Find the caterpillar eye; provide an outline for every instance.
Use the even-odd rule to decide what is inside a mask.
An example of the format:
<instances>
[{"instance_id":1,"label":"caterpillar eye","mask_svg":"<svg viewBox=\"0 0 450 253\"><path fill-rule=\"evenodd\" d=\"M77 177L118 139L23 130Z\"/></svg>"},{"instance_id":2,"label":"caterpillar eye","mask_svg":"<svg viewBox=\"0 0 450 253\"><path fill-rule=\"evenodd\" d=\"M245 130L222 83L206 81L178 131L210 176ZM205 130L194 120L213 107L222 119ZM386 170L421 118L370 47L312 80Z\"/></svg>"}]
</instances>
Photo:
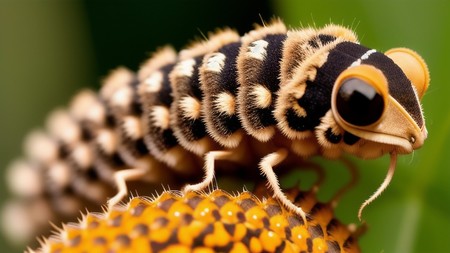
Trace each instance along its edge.
<instances>
[{"instance_id":1,"label":"caterpillar eye","mask_svg":"<svg viewBox=\"0 0 450 253\"><path fill-rule=\"evenodd\" d=\"M348 123L357 126L368 126L378 121L382 116L385 106L383 97L377 91L374 87L363 80L358 78L344 79L336 95L336 109L342 119Z\"/></svg>"}]
</instances>

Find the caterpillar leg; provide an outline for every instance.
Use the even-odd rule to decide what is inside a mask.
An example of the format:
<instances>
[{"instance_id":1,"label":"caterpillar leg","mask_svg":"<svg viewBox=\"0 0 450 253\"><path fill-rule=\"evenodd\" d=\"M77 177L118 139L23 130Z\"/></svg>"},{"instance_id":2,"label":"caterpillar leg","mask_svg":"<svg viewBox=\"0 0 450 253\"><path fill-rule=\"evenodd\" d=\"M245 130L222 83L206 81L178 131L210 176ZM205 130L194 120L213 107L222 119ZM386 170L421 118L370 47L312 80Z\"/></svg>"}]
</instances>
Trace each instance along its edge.
<instances>
[{"instance_id":1,"label":"caterpillar leg","mask_svg":"<svg viewBox=\"0 0 450 253\"><path fill-rule=\"evenodd\" d=\"M128 189L126 183L127 181L132 180L136 180L141 178L146 175L149 171L149 167L147 166L142 166L134 168L120 171L114 173L114 180L118 189L118 190L117 194L110 199L108 201L108 207L111 208L121 201L128 193Z\"/></svg>"},{"instance_id":2,"label":"caterpillar leg","mask_svg":"<svg viewBox=\"0 0 450 253\"><path fill-rule=\"evenodd\" d=\"M278 179L276 175L273 170L273 166L275 166L280 163L286 158L288 153L286 149L280 149L277 151L272 153L265 156L261 161L259 165L261 171L266 177L268 181L269 186L272 188L274 197L278 199L285 207L301 216L305 224L307 223L306 215L302 208L297 206L287 198L285 194L281 190Z\"/></svg>"},{"instance_id":3,"label":"caterpillar leg","mask_svg":"<svg viewBox=\"0 0 450 253\"><path fill-rule=\"evenodd\" d=\"M209 186L212 182L214 178L215 172L214 166L215 160L219 160L228 159L232 157L234 152L230 151L211 151L207 153L206 152L205 159L204 171L205 175L203 180L199 183L190 185L186 185L183 190L184 192L193 191L199 191L203 190Z\"/></svg>"}]
</instances>

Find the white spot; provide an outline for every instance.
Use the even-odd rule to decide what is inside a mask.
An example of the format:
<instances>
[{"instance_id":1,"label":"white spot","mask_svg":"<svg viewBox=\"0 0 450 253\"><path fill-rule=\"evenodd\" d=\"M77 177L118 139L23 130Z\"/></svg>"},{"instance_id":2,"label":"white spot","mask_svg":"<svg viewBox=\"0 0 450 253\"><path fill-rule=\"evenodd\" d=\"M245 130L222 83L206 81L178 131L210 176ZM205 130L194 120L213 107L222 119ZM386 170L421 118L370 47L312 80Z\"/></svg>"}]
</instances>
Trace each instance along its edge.
<instances>
[{"instance_id":1,"label":"white spot","mask_svg":"<svg viewBox=\"0 0 450 253\"><path fill-rule=\"evenodd\" d=\"M74 98L71 103L70 110L71 115L73 115L77 120L81 120L85 118L86 113L90 110L91 106L95 103L97 98L93 92L89 90L85 90L83 91L78 93Z\"/></svg>"},{"instance_id":2,"label":"white spot","mask_svg":"<svg viewBox=\"0 0 450 253\"><path fill-rule=\"evenodd\" d=\"M48 175L53 185L54 184L55 184L57 188L63 188L69 185L71 181L71 175L70 168L65 164L61 162L57 162L48 168Z\"/></svg>"},{"instance_id":3,"label":"white spot","mask_svg":"<svg viewBox=\"0 0 450 253\"><path fill-rule=\"evenodd\" d=\"M145 85L145 91L151 93L157 92L161 90L163 79L163 74L161 71L157 71L155 72L154 72L144 81Z\"/></svg>"},{"instance_id":4,"label":"white spot","mask_svg":"<svg viewBox=\"0 0 450 253\"><path fill-rule=\"evenodd\" d=\"M161 90L163 78L163 73L160 71L155 71L157 72L153 72L144 82L145 86L145 91L150 93L157 92L160 90Z\"/></svg>"},{"instance_id":5,"label":"white spot","mask_svg":"<svg viewBox=\"0 0 450 253\"><path fill-rule=\"evenodd\" d=\"M58 110L51 114L48 121L48 126L49 132L66 144L72 145L80 140L81 136L81 130L79 126L70 116L66 111L62 110Z\"/></svg>"},{"instance_id":6,"label":"white spot","mask_svg":"<svg viewBox=\"0 0 450 253\"><path fill-rule=\"evenodd\" d=\"M114 92L114 93L111 99L111 102L113 106L124 107L126 107L130 105L132 101L132 92L131 87L123 87Z\"/></svg>"},{"instance_id":7,"label":"white spot","mask_svg":"<svg viewBox=\"0 0 450 253\"><path fill-rule=\"evenodd\" d=\"M153 106L151 113L151 118L154 125L155 126L160 128L164 130L169 128L170 124L170 114L169 109L165 106Z\"/></svg>"},{"instance_id":8,"label":"white spot","mask_svg":"<svg viewBox=\"0 0 450 253\"><path fill-rule=\"evenodd\" d=\"M190 96L185 96L180 100L179 105L180 108L183 112L183 116L190 119L194 120L200 118L201 110L201 105L199 101L195 98Z\"/></svg>"},{"instance_id":9,"label":"white spot","mask_svg":"<svg viewBox=\"0 0 450 253\"><path fill-rule=\"evenodd\" d=\"M37 130L32 132L26 137L25 144L25 153L29 156L31 160L37 161L41 163L48 163L53 161L57 159L58 155L58 146L56 142L49 136L45 133Z\"/></svg>"},{"instance_id":10,"label":"white spot","mask_svg":"<svg viewBox=\"0 0 450 253\"><path fill-rule=\"evenodd\" d=\"M106 119L106 112L105 107L99 102L95 102L97 103L92 104L88 111L87 109L86 116L86 120L93 122L96 124L103 124L105 119Z\"/></svg>"},{"instance_id":11,"label":"white spot","mask_svg":"<svg viewBox=\"0 0 450 253\"><path fill-rule=\"evenodd\" d=\"M224 54L220 53L214 53L210 55L210 56L207 60L206 64L206 68L208 71L217 72L217 73L221 72L223 67L224 67L226 57Z\"/></svg>"},{"instance_id":12,"label":"white spot","mask_svg":"<svg viewBox=\"0 0 450 253\"><path fill-rule=\"evenodd\" d=\"M221 113L223 113L227 115L231 115L235 114L235 100L234 96L226 92L219 93L221 94L215 96L216 98L214 101L214 107Z\"/></svg>"},{"instance_id":13,"label":"white spot","mask_svg":"<svg viewBox=\"0 0 450 253\"><path fill-rule=\"evenodd\" d=\"M99 100L96 94L92 91L88 90L84 90L76 95L71 104L70 109L70 113L72 117L79 121L87 121L92 122L96 124L103 124L106 117L106 114L104 106Z\"/></svg>"},{"instance_id":14,"label":"white spot","mask_svg":"<svg viewBox=\"0 0 450 253\"><path fill-rule=\"evenodd\" d=\"M113 154L117 149L118 141L116 136L112 130L106 129L101 129L98 133L96 140L102 150L108 154Z\"/></svg>"},{"instance_id":15,"label":"white spot","mask_svg":"<svg viewBox=\"0 0 450 253\"><path fill-rule=\"evenodd\" d=\"M350 67L358 66L361 65L362 60L367 60L370 56L372 54L376 52L376 50L375 49L371 49L366 52L358 59L351 64Z\"/></svg>"},{"instance_id":16,"label":"white spot","mask_svg":"<svg viewBox=\"0 0 450 253\"><path fill-rule=\"evenodd\" d=\"M138 117L132 116L126 116L123 121L123 127L127 135L134 140L138 139L142 137L143 137L144 132L143 127L141 121Z\"/></svg>"},{"instance_id":17,"label":"white spot","mask_svg":"<svg viewBox=\"0 0 450 253\"><path fill-rule=\"evenodd\" d=\"M361 59L359 59L355 61L349 66L352 67L359 66L361 63Z\"/></svg>"},{"instance_id":18,"label":"white spot","mask_svg":"<svg viewBox=\"0 0 450 253\"><path fill-rule=\"evenodd\" d=\"M372 50L369 50L360 57L361 60L365 60L369 58L370 55L376 52L376 50L374 49L370 49Z\"/></svg>"},{"instance_id":19,"label":"white spot","mask_svg":"<svg viewBox=\"0 0 450 253\"><path fill-rule=\"evenodd\" d=\"M50 212L49 207L48 200L43 200L43 198L36 198L31 201L25 201L13 200L2 204L2 210L0 223L4 233L10 240L18 245L21 245L26 242L35 237L39 230L38 228L43 226L48 225L48 221L54 218L54 211Z\"/></svg>"},{"instance_id":20,"label":"white spot","mask_svg":"<svg viewBox=\"0 0 450 253\"><path fill-rule=\"evenodd\" d=\"M194 71L194 66L196 63L194 59L188 59L178 63L174 68L174 70L177 76L182 76L191 77Z\"/></svg>"},{"instance_id":21,"label":"white spot","mask_svg":"<svg viewBox=\"0 0 450 253\"><path fill-rule=\"evenodd\" d=\"M26 162L19 160L12 163L9 167L7 171L7 180L9 187L13 193L23 197L28 197L40 195L44 189L43 186L39 171Z\"/></svg>"},{"instance_id":22,"label":"white spot","mask_svg":"<svg viewBox=\"0 0 450 253\"><path fill-rule=\"evenodd\" d=\"M77 164L83 169L87 169L92 165L93 161L93 153L90 147L85 143L80 143L73 149L72 154L72 156Z\"/></svg>"},{"instance_id":23,"label":"white spot","mask_svg":"<svg viewBox=\"0 0 450 253\"><path fill-rule=\"evenodd\" d=\"M266 49L269 43L267 41L263 40L258 40L253 42L252 42L248 48L248 53L250 57L257 59L261 61L266 57L267 53Z\"/></svg>"},{"instance_id":24,"label":"white spot","mask_svg":"<svg viewBox=\"0 0 450 253\"><path fill-rule=\"evenodd\" d=\"M271 92L265 87L261 85L256 85L253 89L251 93L251 94L255 99L256 106L259 108L266 108L270 106L272 101L272 99Z\"/></svg>"}]
</instances>

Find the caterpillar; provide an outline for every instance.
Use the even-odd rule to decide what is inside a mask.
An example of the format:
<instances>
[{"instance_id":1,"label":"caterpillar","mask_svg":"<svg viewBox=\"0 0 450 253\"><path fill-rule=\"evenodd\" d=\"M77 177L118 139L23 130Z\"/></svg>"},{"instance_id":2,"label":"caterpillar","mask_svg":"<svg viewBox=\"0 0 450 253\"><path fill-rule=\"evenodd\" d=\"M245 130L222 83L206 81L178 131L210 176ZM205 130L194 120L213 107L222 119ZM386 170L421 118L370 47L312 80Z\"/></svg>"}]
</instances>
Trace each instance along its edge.
<instances>
[{"instance_id":1,"label":"caterpillar","mask_svg":"<svg viewBox=\"0 0 450 253\"><path fill-rule=\"evenodd\" d=\"M301 192L297 189L286 190L289 198L309 213L307 225L303 222L302 218L281 204L275 199L257 192L253 193L247 191L231 194L218 188L210 192L192 192L166 191L154 198L132 197L126 205L117 206L102 213L86 213L77 223L67 224L57 229L54 235L41 241L41 245L35 252L45 253L62 252L315 252L360 252L358 237L361 231L345 225L335 218L333 207L330 203L322 203L317 200L314 190Z\"/></svg>"},{"instance_id":2,"label":"caterpillar","mask_svg":"<svg viewBox=\"0 0 450 253\"><path fill-rule=\"evenodd\" d=\"M182 188L186 192L203 190L214 181L215 171L239 170L240 176L252 173L243 169L259 163L261 173L265 175L276 199L307 221L307 213L287 199L280 186L273 167L278 166L288 167L314 155L337 159L345 153L369 160L389 153L391 160L386 178L374 194L362 204L358 214L360 218L363 209L387 187L395 171L397 154L407 154L423 145L427 133L420 100L429 86L429 74L426 64L416 52L401 47L382 53L361 45L352 30L331 24L320 29L310 28L289 31L279 19L240 36L232 29L223 29L211 34L207 40L194 43L177 53L170 47L162 47L146 61L136 74L124 68L118 68L107 77L98 93L86 90L75 96L68 109L57 110L48 117L47 131L33 132L24 144L28 159L14 163L10 170L9 176L12 190L28 199L45 194L64 202L55 205L62 213L76 210L87 199L95 203L101 203L117 189L116 193L109 201L110 208L127 196L130 181L150 182L155 185L166 184L174 188Z\"/></svg>"}]
</instances>

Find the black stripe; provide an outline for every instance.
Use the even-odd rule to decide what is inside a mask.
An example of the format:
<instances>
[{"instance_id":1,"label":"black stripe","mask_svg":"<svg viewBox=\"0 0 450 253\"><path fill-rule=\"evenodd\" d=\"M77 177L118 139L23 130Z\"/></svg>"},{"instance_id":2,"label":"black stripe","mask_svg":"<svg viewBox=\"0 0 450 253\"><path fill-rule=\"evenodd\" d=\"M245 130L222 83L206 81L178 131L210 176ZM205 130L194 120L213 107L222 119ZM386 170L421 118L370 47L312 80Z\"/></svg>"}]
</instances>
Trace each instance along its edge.
<instances>
[{"instance_id":1,"label":"black stripe","mask_svg":"<svg viewBox=\"0 0 450 253\"><path fill-rule=\"evenodd\" d=\"M274 101L276 101L277 95L276 93L279 89L279 83L280 66L282 55L283 44L287 37L285 34L277 34L273 35L268 35L262 39L267 41L268 45L266 49L266 55L256 79L251 81L256 84L260 84L267 88L272 93L272 104L267 108L262 109L251 106L256 102L250 101L248 105L249 106L248 111L249 116L248 118L252 125L257 129L261 129L276 124L276 121L272 113L274 109Z\"/></svg>"},{"instance_id":2,"label":"black stripe","mask_svg":"<svg viewBox=\"0 0 450 253\"><path fill-rule=\"evenodd\" d=\"M369 64L374 66L383 72L388 82L389 92L390 95L403 106L408 113L414 120L420 128L423 126L423 120L420 106L417 100L410 80L406 76L400 67L393 62L390 58L383 54L378 52L372 53L368 59L363 61L364 64Z\"/></svg>"},{"instance_id":3,"label":"black stripe","mask_svg":"<svg viewBox=\"0 0 450 253\"><path fill-rule=\"evenodd\" d=\"M177 117L177 123L179 124L179 128L184 137L188 141L196 141L201 139L207 135L206 128L204 123L201 118L196 119L192 119L185 116L183 112L177 112L173 117ZM200 89L199 70L203 56L194 57L195 63L193 67L193 72L191 77L182 77L190 79L187 81L182 81L178 83L183 87L177 87L178 93L178 99L181 99L186 96L190 96L196 98L200 102L201 102L203 95Z\"/></svg>"},{"instance_id":4,"label":"black stripe","mask_svg":"<svg viewBox=\"0 0 450 253\"><path fill-rule=\"evenodd\" d=\"M163 130L157 127L152 124L150 124L148 131L152 142L156 148L162 152L165 152L179 144L177 140L173 133L173 131L170 127ZM172 95L172 91L169 79L169 74L173 68L175 64L169 64L159 69L163 74L163 78L161 90L156 94L153 95L147 103L152 106L159 105L165 105L168 109L173 101ZM149 114L145 117L149 117L148 122L152 123L151 115Z\"/></svg>"},{"instance_id":5,"label":"black stripe","mask_svg":"<svg viewBox=\"0 0 450 253\"><path fill-rule=\"evenodd\" d=\"M225 55L225 60L223 68L219 75L218 82L214 82L214 86L211 90L211 95L214 97L222 92L226 92L235 96L236 98L238 89L236 60L241 46L241 42L234 42L236 43L231 43L224 46L217 51ZM228 136L232 134L236 131L241 128L241 124L238 118L237 114L232 115L228 115L221 112L211 104L210 109L212 113L211 119L216 130L220 135ZM213 100L210 101L214 104Z\"/></svg>"},{"instance_id":6,"label":"black stripe","mask_svg":"<svg viewBox=\"0 0 450 253\"><path fill-rule=\"evenodd\" d=\"M289 127L298 131L312 130L320 124L320 120L331 107L331 95L334 84L338 76L363 54L370 49L355 43L347 42L341 42L334 49L330 50L327 60L324 64L317 69L317 73L314 80L306 82L306 87L304 95L296 102L307 112L305 117L298 116L293 109L287 110L286 115Z\"/></svg>"}]
</instances>

